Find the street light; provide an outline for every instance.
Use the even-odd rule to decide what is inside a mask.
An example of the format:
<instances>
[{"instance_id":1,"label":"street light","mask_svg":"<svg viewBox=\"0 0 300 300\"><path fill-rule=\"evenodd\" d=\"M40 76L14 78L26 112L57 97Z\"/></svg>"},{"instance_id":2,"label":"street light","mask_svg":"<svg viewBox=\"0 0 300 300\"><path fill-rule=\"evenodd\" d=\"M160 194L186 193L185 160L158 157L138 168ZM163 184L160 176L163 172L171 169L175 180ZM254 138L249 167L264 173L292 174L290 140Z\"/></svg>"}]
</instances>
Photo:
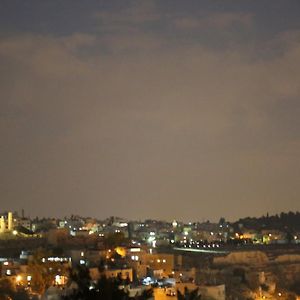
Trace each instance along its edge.
<instances>
[{"instance_id":1,"label":"street light","mask_svg":"<svg viewBox=\"0 0 300 300\"><path fill-rule=\"evenodd\" d=\"M21 275L17 275L16 280L17 284L19 284L21 282L22 278L22 276Z\"/></svg>"}]
</instances>

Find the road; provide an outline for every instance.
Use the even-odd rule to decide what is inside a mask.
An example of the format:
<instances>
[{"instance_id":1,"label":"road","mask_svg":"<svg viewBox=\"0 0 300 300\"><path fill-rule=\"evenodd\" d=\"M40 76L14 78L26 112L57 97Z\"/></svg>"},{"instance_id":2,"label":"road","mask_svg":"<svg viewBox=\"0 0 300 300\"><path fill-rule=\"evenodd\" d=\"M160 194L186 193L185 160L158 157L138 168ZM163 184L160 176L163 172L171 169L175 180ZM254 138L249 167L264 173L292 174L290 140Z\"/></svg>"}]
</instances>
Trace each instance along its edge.
<instances>
[{"instance_id":1,"label":"road","mask_svg":"<svg viewBox=\"0 0 300 300\"><path fill-rule=\"evenodd\" d=\"M164 289L162 288L154 288L154 300L177 300L177 296L167 296ZM193 283L176 283L175 289L176 291L178 290L182 293L184 293L184 289L187 288L191 291L192 290L193 290L198 287Z\"/></svg>"},{"instance_id":2,"label":"road","mask_svg":"<svg viewBox=\"0 0 300 300\"><path fill-rule=\"evenodd\" d=\"M155 288L154 291L154 300L177 300L177 297L176 296L170 297L172 296L167 296L165 293L164 289L162 288Z\"/></svg>"}]
</instances>

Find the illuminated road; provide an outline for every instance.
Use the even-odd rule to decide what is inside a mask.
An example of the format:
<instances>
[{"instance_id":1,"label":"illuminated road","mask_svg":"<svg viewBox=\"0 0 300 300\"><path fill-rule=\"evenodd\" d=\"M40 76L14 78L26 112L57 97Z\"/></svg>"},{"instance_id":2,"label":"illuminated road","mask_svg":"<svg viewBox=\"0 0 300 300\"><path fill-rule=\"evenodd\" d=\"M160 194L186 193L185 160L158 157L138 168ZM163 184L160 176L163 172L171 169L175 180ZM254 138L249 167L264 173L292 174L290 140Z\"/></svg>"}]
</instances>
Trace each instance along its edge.
<instances>
[{"instance_id":1,"label":"illuminated road","mask_svg":"<svg viewBox=\"0 0 300 300\"><path fill-rule=\"evenodd\" d=\"M175 247L172 249L179 251L188 252L203 253L220 254L227 254L230 252L228 251L221 250L209 249L211 250L206 249L202 249L186 248L181 248Z\"/></svg>"},{"instance_id":2,"label":"illuminated road","mask_svg":"<svg viewBox=\"0 0 300 300\"><path fill-rule=\"evenodd\" d=\"M167 296L164 289L162 288L154 288L154 300L177 300L177 297L175 296ZM184 292L184 288L186 287L190 290L194 290L196 287L196 285L192 283L177 283L175 289L176 290L178 289L182 293Z\"/></svg>"},{"instance_id":3,"label":"illuminated road","mask_svg":"<svg viewBox=\"0 0 300 300\"><path fill-rule=\"evenodd\" d=\"M154 300L171 300L173 299L174 300L178 298L174 296L173 297L169 296L166 295L164 289L160 288L155 288L154 291Z\"/></svg>"}]
</instances>

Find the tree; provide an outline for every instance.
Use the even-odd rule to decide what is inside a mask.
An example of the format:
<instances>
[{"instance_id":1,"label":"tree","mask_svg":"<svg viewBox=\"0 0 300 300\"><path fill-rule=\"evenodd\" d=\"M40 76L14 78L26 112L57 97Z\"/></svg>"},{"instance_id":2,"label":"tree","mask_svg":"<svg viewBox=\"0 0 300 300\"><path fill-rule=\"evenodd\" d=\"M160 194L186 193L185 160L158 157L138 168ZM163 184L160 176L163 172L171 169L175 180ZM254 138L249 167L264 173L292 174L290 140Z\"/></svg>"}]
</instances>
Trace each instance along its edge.
<instances>
[{"instance_id":1,"label":"tree","mask_svg":"<svg viewBox=\"0 0 300 300\"><path fill-rule=\"evenodd\" d=\"M177 299L180 300L199 300L201 299L201 295L200 295L197 287L196 289L189 291L186 286L184 289L184 291L182 294L178 289L177 292Z\"/></svg>"},{"instance_id":2,"label":"tree","mask_svg":"<svg viewBox=\"0 0 300 300\"><path fill-rule=\"evenodd\" d=\"M86 297L91 293L90 287L91 285L91 279L88 268L84 266L78 266L78 267L70 269L69 274L70 282L72 282L76 283L77 287L78 287L76 291L74 291L73 295L74 299L81 299L80 296L81 296L85 297L82 299L90 299ZM70 298L65 298L68 299L73 299L72 297Z\"/></svg>"},{"instance_id":3,"label":"tree","mask_svg":"<svg viewBox=\"0 0 300 300\"><path fill-rule=\"evenodd\" d=\"M28 272L31 276L31 280L30 284L32 291L36 292L39 294L43 294L46 289L54 284L56 275L64 275L66 271L64 266L59 262L48 261L48 258L52 253L44 249L40 248L34 253L32 260L28 264Z\"/></svg>"},{"instance_id":4,"label":"tree","mask_svg":"<svg viewBox=\"0 0 300 300\"><path fill-rule=\"evenodd\" d=\"M95 283L92 282L90 277L88 268L83 266L79 266L70 270L70 281L76 283L78 289L74 289L70 294L63 297L64 300L127 300L131 299L127 290L120 288L120 278L107 278L106 276L102 275L99 280ZM136 300L146 300L152 298L153 290L146 290L141 295L134 298Z\"/></svg>"},{"instance_id":5,"label":"tree","mask_svg":"<svg viewBox=\"0 0 300 300\"><path fill-rule=\"evenodd\" d=\"M153 289L147 289L143 291L141 295L142 296L140 296L135 299L142 300L153 299Z\"/></svg>"},{"instance_id":6,"label":"tree","mask_svg":"<svg viewBox=\"0 0 300 300\"><path fill-rule=\"evenodd\" d=\"M285 238L288 244L292 243L293 239L294 241L294 236L291 232L287 232L286 235L286 237Z\"/></svg>"},{"instance_id":7,"label":"tree","mask_svg":"<svg viewBox=\"0 0 300 300\"><path fill-rule=\"evenodd\" d=\"M0 300L6 300L10 299L19 300L27 300L30 298L29 297L26 291L22 288L20 288L16 289L16 287L14 283L8 278L4 278L0 279Z\"/></svg>"},{"instance_id":8,"label":"tree","mask_svg":"<svg viewBox=\"0 0 300 300\"><path fill-rule=\"evenodd\" d=\"M117 279L107 279L104 275L94 284L92 284L90 275L89 273L89 269L84 266L79 266L70 270L70 281L76 283L77 287L71 294L64 297L64 300L91 300L95 299L104 300L121 300L125 299L126 294L124 290L119 289L118 286Z\"/></svg>"},{"instance_id":9,"label":"tree","mask_svg":"<svg viewBox=\"0 0 300 300\"><path fill-rule=\"evenodd\" d=\"M2 278L4 279L0 279L0 300L5 299L7 299L12 298L15 293L16 290L14 285L12 281L11 280L7 278Z\"/></svg>"},{"instance_id":10,"label":"tree","mask_svg":"<svg viewBox=\"0 0 300 300\"><path fill-rule=\"evenodd\" d=\"M104 243L107 248L115 248L118 246L124 245L128 244L129 241L128 238L126 238L123 232L118 232L116 233L111 233L104 239Z\"/></svg>"},{"instance_id":11,"label":"tree","mask_svg":"<svg viewBox=\"0 0 300 300\"><path fill-rule=\"evenodd\" d=\"M221 217L218 224L221 225L225 225L226 223L226 221L224 217Z\"/></svg>"}]
</instances>

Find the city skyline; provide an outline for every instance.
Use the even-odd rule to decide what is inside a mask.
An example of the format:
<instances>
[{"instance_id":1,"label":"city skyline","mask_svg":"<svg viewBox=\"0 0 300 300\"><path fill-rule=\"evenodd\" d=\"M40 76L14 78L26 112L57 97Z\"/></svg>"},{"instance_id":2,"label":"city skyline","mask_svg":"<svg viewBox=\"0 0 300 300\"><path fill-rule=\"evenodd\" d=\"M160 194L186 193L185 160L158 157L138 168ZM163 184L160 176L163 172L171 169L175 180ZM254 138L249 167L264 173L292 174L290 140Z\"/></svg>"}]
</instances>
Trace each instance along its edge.
<instances>
[{"instance_id":1,"label":"city skyline","mask_svg":"<svg viewBox=\"0 0 300 300\"><path fill-rule=\"evenodd\" d=\"M143 218L136 217L132 219L119 215L102 216L102 218L96 215L83 215L71 213L67 215L30 215L30 212L28 212L23 209L11 211L13 210L0 211L0 217L7 220L12 217L16 218L20 218L26 220L40 220L44 219L47 220L53 219L60 220L73 219L71 218L91 219L96 220L100 222L106 222L111 220L123 222L140 222L151 221L168 223L172 224L176 223L177 224L203 224L207 223L216 224L224 222L230 224L232 224L242 220L256 219L259 220L266 218L271 218L276 219L282 216L295 215L299 215L300 211L282 211L278 213L274 214L269 214L269 212L264 213L258 216L249 215L239 216L235 219L227 219L223 216L219 216L215 219L211 219L203 217L199 217L198 219L190 219L192 218L186 220L178 218L162 219L151 218L150 216Z\"/></svg>"},{"instance_id":2,"label":"city skyline","mask_svg":"<svg viewBox=\"0 0 300 300\"><path fill-rule=\"evenodd\" d=\"M300 1L225 1L128 1L52 1L25 1L5 0L0 2L0 127L1 147L0 178L1 210L18 210L24 208L32 216L62 216L75 214L97 217L120 216L130 219L140 218L217 221L221 216L233 221L245 216L257 216L300 210L300 117Z\"/></svg>"}]
</instances>

